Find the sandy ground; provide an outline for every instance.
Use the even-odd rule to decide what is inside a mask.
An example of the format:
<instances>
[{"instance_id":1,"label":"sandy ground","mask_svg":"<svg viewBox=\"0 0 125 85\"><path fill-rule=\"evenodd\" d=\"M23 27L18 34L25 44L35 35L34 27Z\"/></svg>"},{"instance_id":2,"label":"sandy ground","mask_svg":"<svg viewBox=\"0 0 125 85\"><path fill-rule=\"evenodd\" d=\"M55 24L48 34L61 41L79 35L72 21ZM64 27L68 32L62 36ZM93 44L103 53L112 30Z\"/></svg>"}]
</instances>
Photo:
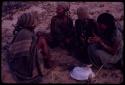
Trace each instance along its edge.
<instances>
[{"instance_id":1,"label":"sandy ground","mask_svg":"<svg viewBox=\"0 0 125 85\"><path fill-rule=\"evenodd\" d=\"M16 23L18 16L25 12L29 12L34 10L38 12L40 19L40 23L36 30L34 31L40 31L49 32L49 26L52 16L56 15L55 14L56 2L36 2L33 4L31 4L31 7L24 9L18 9L13 11L15 11L13 15L12 13L12 19L9 19L9 13L7 16L3 17L2 18L2 48L11 41L13 36L12 33L14 27L11 25ZM57 49L50 49L50 52L52 56L51 58L57 63L57 66L55 68L51 69L46 69L41 66L42 71L44 76L42 81L39 83L85 83L85 81L77 81L71 78L69 73L70 73L68 69L67 70L67 65L71 65L73 64L78 65L81 63L75 59L71 56L65 50L60 48L55 48ZM70 2L70 15L74 21L77 18L76 11L77 8L81 6L86 7L88 8L90 15L92 18L96 19L99 14L105 12L109 12L113 14L115 16L116 20L118 20L123 27L124 11L124 7L123 3L117 2ZM91 80L93 81L89 82L89 83L112 84L118 84L122 82L123 82L123 75L121 71L119 69L111 70L102 69L96 77ZM2 54L1 65L2 71L1 69L2 82L7 83L15 83L10 72L9 71L5 56L6 55L4 50L2 49ZM97 70L98 69L94 69L96 73ZM42 61L40 60L41 61L41 65L42 65Z\"/></svg>"}]
</instances>

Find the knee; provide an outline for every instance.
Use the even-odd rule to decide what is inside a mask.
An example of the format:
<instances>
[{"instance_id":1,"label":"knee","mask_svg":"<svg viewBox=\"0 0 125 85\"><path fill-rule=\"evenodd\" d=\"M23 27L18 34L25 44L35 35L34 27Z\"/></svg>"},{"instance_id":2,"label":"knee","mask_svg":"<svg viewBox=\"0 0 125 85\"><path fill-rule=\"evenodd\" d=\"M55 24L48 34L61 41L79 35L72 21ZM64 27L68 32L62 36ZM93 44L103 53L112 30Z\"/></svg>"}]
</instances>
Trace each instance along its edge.
<instances>
[{"instance_id":1,"label":"knee","mask_svg":"<svg viewBox=\"0 0 125 85\"><path fill-rule=\"evenodd\" d=\"M47 42L45 38L41 37L40 37L37 43L38 47L45 46L47 45Z\"/></svg>"}]
</instances>

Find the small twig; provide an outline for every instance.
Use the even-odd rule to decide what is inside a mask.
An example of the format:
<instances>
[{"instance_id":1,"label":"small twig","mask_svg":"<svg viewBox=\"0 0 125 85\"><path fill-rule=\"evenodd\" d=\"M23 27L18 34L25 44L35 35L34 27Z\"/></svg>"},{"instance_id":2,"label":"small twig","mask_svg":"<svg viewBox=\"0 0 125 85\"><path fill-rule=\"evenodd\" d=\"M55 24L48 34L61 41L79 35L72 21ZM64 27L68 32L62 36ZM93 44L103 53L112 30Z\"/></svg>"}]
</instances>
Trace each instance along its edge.
<instances>
[{"instance_id":1,"label":"small twig","mask_svg":"<svg viewBox=\"0 0 125 85\"><path fill-rule=\"evenodd\" d=\"M105 65L103 64L95 74L95 76L97 76L103 67Z\"/></svg>"},{"instance_id":2,"label":"small twig","mask_svg":"<svg viewBox=\"0 0 125 85\"><path fill-rule=\"evenodd\" d=\"M54 83L54 78L53 77L54 73L52 71L52 83Z\"/></svg>"},{"instance_id":3,"label":"small twig","mask_svg":"<svg viewBox=\"0 0 125 85\"><path fill-rule=\"evenodd\" d=\"M92 81L93 77L94 78L98 75L102 68L103 68L104 64L103 64L95 74L95 75L96 76L92 77L92 75L89 75L88 82L89 85ZM93 65L88 65L91 66Z\"/></svg>"},{"instance_id":4,"label":"small twig","mask_svg":"<svg viewBox=\"0 0 125 85\"><path fill-rule=\"evenodd\" d=\"M44 75L44 76L49 74L50 72L56 68L56 66L54 66L45 74Z\"/></svg>"}]
</instances>

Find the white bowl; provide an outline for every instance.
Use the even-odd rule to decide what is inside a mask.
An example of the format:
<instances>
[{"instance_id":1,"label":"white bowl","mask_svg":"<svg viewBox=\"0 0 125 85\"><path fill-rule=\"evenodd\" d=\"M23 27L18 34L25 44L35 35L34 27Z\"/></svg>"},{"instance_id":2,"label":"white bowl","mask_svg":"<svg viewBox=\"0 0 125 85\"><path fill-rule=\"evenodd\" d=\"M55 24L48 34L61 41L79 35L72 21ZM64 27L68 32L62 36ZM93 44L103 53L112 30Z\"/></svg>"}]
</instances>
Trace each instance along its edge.
<instances>
[{"instance_id":1,"label":"white bowl","mask_svg":"<svg viewBox=\"0 0 125 85\"><path fill-rule=\"evenodd\" d=\"M91 74L93 78L95 75L92 71L92 69L88 67L76 67L70 72L70 76L74 79L79 80L88 80L88 79Z\"/></svg>"}]
</instances>

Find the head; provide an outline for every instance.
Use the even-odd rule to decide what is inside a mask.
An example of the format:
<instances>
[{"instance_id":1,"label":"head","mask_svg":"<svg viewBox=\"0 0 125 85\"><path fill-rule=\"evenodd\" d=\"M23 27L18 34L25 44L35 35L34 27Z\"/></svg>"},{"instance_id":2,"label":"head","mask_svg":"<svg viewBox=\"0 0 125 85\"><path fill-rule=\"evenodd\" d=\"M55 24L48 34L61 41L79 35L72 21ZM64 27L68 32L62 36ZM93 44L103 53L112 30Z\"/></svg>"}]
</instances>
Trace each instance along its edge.
<instances>
[{"instance_id":1,"label":"head","mask_svg":"<svg viewBox=\"0 0 125 85\"><path fill-rule=\"evenodd\" d=\"M68 5L64 3L59 3L61 4L57 4L57 6L56 11L57 15L61 16L65 15L65 14L69 9Z\"/></svg>"},{"instance_id":2,"label":"head","mask_svg":"<svg viewBox=\"0 0 125 85\"><path fill-rule=\"evenodd\" d=\"M87 8L79 7L77 10L77 15L79 19L82 19L89 18L89 16Z\"/></svg>"},{"instance_id":3,"label":"head","mask_svg":"<svg viewBox=\"0 0 125 85\"><path fill-rule=\"evenodd\" d=\"M104 31L105 30L113 30L115 27L115 20L113 16L114 15L112 15L108 13L103 13L99 15L97 19L98 25L98 27L99 29Z\"/></svg>"},{"instance_id":4,"label":"head","mask_svg":"<svg viewBox=\"0 0 125 85\"><path fill-rule=\"evenodd\" d=\"M23 14L19 17L17 22L17 26L28 29L31 29L32 30L33 28L34 30L37 24L38 19L34 13L25 13Z\"/></svg>"}]
</instances>

